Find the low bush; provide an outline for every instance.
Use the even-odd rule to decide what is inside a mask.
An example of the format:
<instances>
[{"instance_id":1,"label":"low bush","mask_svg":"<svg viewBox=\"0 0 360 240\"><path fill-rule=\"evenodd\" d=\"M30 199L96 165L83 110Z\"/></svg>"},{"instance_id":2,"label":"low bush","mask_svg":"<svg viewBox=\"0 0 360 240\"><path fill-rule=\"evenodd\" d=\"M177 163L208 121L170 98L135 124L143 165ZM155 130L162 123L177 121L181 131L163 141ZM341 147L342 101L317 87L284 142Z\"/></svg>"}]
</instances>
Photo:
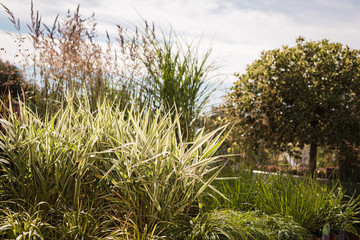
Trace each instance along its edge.
<instances>
[{"instance_id":1,"label":"low bush","mask_svg":"<svg viewBox=\"0 0 360 240\"><path fill-rule=\"evenodd\" d=\"M254 240L260 239L264 240L271 239L285 239L289 240L294 239L303 239L310 234L292 219L292 217L282 217L278 215L267 215L258 211L251 211L245 212L230 210L215 210L181 222L176 222L169 228L170 234L174 239L194 240L209 239L235 239Z\"/></svg>"},{"instance_id":2,"label":"low bush","mask_svg":"<svg viewBox=\"0 0 360 240\"><path fill-rule=\"evenodd\" d=\"M343 231L356 232L356 227L359 222L360 204L360 197L348 197L342 187L338 184L331 187L321 184L314 179L310 178L302 178L286 175L277 174L263 175L256 174L250 171L239 171L236 173L228 170L220 180L214 182L214 186L228 198L228 201L221 197L207 198L207 206L209 209L220 208L227 208L239 210L257 210L272 215L277 214L284 217L289 216L293 217L294 221L313 234L319 235L322 227L327 223L331 224L331 228L336 234L339 230Z\"/></svg>"}]
</instances>

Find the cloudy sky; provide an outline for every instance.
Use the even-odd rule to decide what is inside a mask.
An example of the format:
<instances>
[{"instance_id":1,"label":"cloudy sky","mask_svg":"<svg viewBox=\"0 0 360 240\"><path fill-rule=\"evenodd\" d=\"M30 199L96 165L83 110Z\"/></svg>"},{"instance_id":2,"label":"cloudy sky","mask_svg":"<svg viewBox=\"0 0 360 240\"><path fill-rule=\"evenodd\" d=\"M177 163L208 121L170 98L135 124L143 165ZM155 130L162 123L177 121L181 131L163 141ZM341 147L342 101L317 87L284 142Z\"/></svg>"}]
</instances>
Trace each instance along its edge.
<instances>
[{"instance_id":1,"label":"cloudy sky","mask_svg":"<svg viewBox=\"0 0 360 240\"><path fill-rule=\"evenodd\" d=\"M360 49L360 0L76 0L59 0L55 1L47 0L34 0L34 8L38 10L43 17L43 22L51 24L58 13L65 15L67 9L74 10L80 3L80 13L84 16L90 16L94 11L98 25L98 31L101 35L106 29L111 33L115 33L117 24L128 26L137 25L141 22L141 18L154 22L157 27L165 31L171 27L180 35L189 40L202 37L203 44L207 46L211 44L213 49L212 56L222 68L218 71L226 82L225 86L229 86L236 79L232 74L236 72L243 73L247 65L259 57L261 51L278 48L284 45L294 45L297 37L301 35L308 40L318 40L326 38L331 41L344 43L353 48ZM24 23L30 20L30 0L0 0L6 6ZM4 33L14 31L12 24L8 21L6 12L0 8L0 48L9 49L8 54L14 46L13 41Z\"/></svg>"}]
</instances>

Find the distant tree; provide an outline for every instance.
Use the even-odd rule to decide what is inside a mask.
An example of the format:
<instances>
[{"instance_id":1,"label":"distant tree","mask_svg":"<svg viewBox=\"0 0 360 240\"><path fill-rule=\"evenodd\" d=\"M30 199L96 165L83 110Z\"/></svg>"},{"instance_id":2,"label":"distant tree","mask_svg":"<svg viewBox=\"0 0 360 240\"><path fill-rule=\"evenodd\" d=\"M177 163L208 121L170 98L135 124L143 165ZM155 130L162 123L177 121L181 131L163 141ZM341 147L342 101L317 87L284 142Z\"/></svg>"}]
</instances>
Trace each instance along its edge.
<instances>
[{"instance_id":1,"label":"distant tree","mask_svg":"<svg viewBox=\"0 0 360 240\"><path fill-rule=\"evenodd\" d=\"M23 97L23 87L25 87L25 84L23 80L23 77L20 70L16 66L4 61L0 60L0 115L0 119L8 115L7 108L11 106L19 115L18 97ZM0 131L4 130L0 122L0 124ZM9 93L12 96L9 99Z\"/></svg>"},{"instance_id":2,"label":"distant tree","mask_svg":"<svg viewBox=\"0 0 360 240\"><path fill-rule=\"evenodd\" d=\"M7 96L10 91L11 94L14 98L21 94L22 89L23 79L21 72L16 66L12 65L8 62L4 62L0 59L0 92L1 98L3 98Z\"/></svg>"},{"instance_id":3,"label":"distant tree","mask_svg":"<svg viewBox=\"0 0 360 240\"><path fill-rule=\"evenodd\" d=\"M319 146L331 147L343 151L349 151L360 144L360 51L350 48L339 43L331 43L327 40L317 41L306 41L300 36L295 47L282 46L284 48L262 52L260 59L253 62L247 69L246 73L240 76L238 80L227 97L227 117L235 121L237 125L236 129L240 132L241 140L256 147L260 143L267 142L267 147L281 151L289 151L292 146L299 146L310 145L310 171L313 175L316 168L316 162L317 150Z\"/></svg>"}]
</instances>

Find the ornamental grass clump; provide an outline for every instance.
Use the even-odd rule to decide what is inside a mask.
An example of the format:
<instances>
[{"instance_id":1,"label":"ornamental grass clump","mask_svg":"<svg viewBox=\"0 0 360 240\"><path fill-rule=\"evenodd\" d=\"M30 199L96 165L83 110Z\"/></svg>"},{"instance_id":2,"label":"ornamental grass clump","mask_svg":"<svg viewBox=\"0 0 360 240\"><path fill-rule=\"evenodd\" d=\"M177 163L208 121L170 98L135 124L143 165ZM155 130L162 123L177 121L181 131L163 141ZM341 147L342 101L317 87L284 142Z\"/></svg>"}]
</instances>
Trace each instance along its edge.
<instances>
[{"instance_id":1,"label":"ornamental grass clump","mask_svg":"<svg viewBox=\"0 0 360 240\"><path fill-rule=\"evenodd\" d=\"M110 200L117 211L118 215L125 215L140 229L148 228L157 225L161 221L172 221L177 215L189 212L197 208L197 200L204 195L204 190L211 186L210 184L219 172L219 168L213 165L219 158L214 155L222 140L221 134L224 128L205 134L201 132L191 143L184 142L181 131L178 117L173 121L171 115L161 116L160 111L153 115L149 112L143 112L136 113L132 112L123 120L126 127L116 124L111 127L111 134L108 141L108 151L98 152L95 158L101 159L103 164L97 169L102 175L102 181L112 182L113 190Z\"/></svg>"},{"instance_id":2,"label":"ornamental grass clump","mask_svg":"<svg viewBox=\"0 0 360 240\"><path fill-rule=\"evenodd\" d=\"M217 239L223 239L236 240L240 239L249 240L270 240L277 239L298 240L305 239L309 235L308 231L295 222L291 216L284 217L277 215L269 215L262 213L259 211L250 211L246 212L231 210L215 210L197 216L186 221L179 221L170 226L168 230L170 233L171 239L188 240Z\"/></svg>"},{"instance_id":3,"label":"ornamental grass clump","mask_svg":"<svg viewBox=\"0 0 360 240\"><path fill-rule=\"evenodd\" d=\"M98 102L96 110L92 112L88 98L67 97L65 102L59 103L60 111L40 118L20 101L20 117L17 116L12 108L7 109L7 115L3 115L0 120L3 130L0 134L1 175L0 180L1 201L0 205L2 209L11 209L15 202L26 210L40 203L46 203L53 214L45 214L41 219L56 228L65 229L72 219L75 224L90 220L97 223L97 229L85 228L93 234L104 234L103 228L115 229L120 234L135 234L130 229L137 229L139 236L145 231L152 234L160 233L177 215L197 213L200 199L204 195L207 188L212 188L211 183L220 171L215 164L220 157L214 155L223 140L224 127L209 133L200 132L192 142L184 142L178 116L173 119L172 114L162 115L161 111L141 110L131 106L124 110L106 100ZM107 221L106 225L97 222Z\"/></svg>"},{"instance_id":4,"label":"ornamental grass clump","mask_svg":"<svg viewBox=\"0 0 360 240\"><path fill-rule=\"evenodd\" d=\"M312 234L319 235L323 226L327 223L331 224L331 229L336 233L340 231L357 232L357 228L359 223L360 203L360 197L354 197L346 196L344 190L337 184L331 187L320 183L315 179L309 178L302 178L286 175L277 174L271 175L256 174L251 171L247 171L241 170L236 172L229 170L222 172L221 176L213 184L228 200L221 197L211 198L206 199L205 205L209 210L222 208L246 211L250 211L257 210L266 214L273 215L278 215L284 217L291 216L295 222Z\"/></svg>"},{"instance_id":5,"label":"ornamental grass clump","mask_svg":"<svg viewBox=\"0 0 360 240\"><path fill-rule=\"evenodd\" d=\"M299 179L289 176L274 175L270 177L265 181L260 181L258 187L258 191L255 204L259 209L268 214L279 214L282 216L292 216L297 223L317 235L325 224L329 223L334 232L343 231L356 232L356 226L359 222L360 206L360 197L350 197L345 195L345 191L340 187L336 185L330 188L325 185L322 185L312 178Z\"/></svg>"}]
</instances>

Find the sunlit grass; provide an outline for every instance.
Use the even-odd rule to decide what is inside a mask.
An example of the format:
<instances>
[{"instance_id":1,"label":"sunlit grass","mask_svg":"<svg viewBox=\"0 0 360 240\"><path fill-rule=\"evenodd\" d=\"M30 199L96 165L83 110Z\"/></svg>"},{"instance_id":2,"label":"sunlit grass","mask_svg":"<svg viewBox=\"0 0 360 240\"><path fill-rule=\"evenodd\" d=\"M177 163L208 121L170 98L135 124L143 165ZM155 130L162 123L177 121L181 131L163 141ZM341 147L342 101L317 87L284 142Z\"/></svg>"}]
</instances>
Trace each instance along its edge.
<instances>
[{"instance_id":1,"label":"sunlit grass","mask_svg":"<svg viewBox=\"0 0 360 240\"><path fill-rule=\"evenodd\" d=\"M206 134L202 130L191 143L183 140L178 116L174 119L170 114L163 116L160 110L156 112L141 110L130 107L124 110L106 100L98 104L96 111L91 112L89 102L70 96L58 112L41 119L21 103L21 117L17 117L12 108L8 109L8 116L0 120L4 130L0 134L2 157L1 165L3 173L1 177L2 201L15 201L26 209L41 202L45 202L55 209L62 209L61 221L65 221L61 228L64 234L79 225L88 233L101 232L101 228L92 229L104 216L113 221L110 225L115 226L117 221L126 227L130 222L141 235L144 231L151 232L153 228L160 231L179 214L187 213L198 206L197 200L201 197L219 172L217 165L218 157L214 155L223 140L222 134L225 128L221 128ZM52 215L48 220L56 221ZM87 227L87 222L95 222Z\"/></svg>"}]
</instances>

